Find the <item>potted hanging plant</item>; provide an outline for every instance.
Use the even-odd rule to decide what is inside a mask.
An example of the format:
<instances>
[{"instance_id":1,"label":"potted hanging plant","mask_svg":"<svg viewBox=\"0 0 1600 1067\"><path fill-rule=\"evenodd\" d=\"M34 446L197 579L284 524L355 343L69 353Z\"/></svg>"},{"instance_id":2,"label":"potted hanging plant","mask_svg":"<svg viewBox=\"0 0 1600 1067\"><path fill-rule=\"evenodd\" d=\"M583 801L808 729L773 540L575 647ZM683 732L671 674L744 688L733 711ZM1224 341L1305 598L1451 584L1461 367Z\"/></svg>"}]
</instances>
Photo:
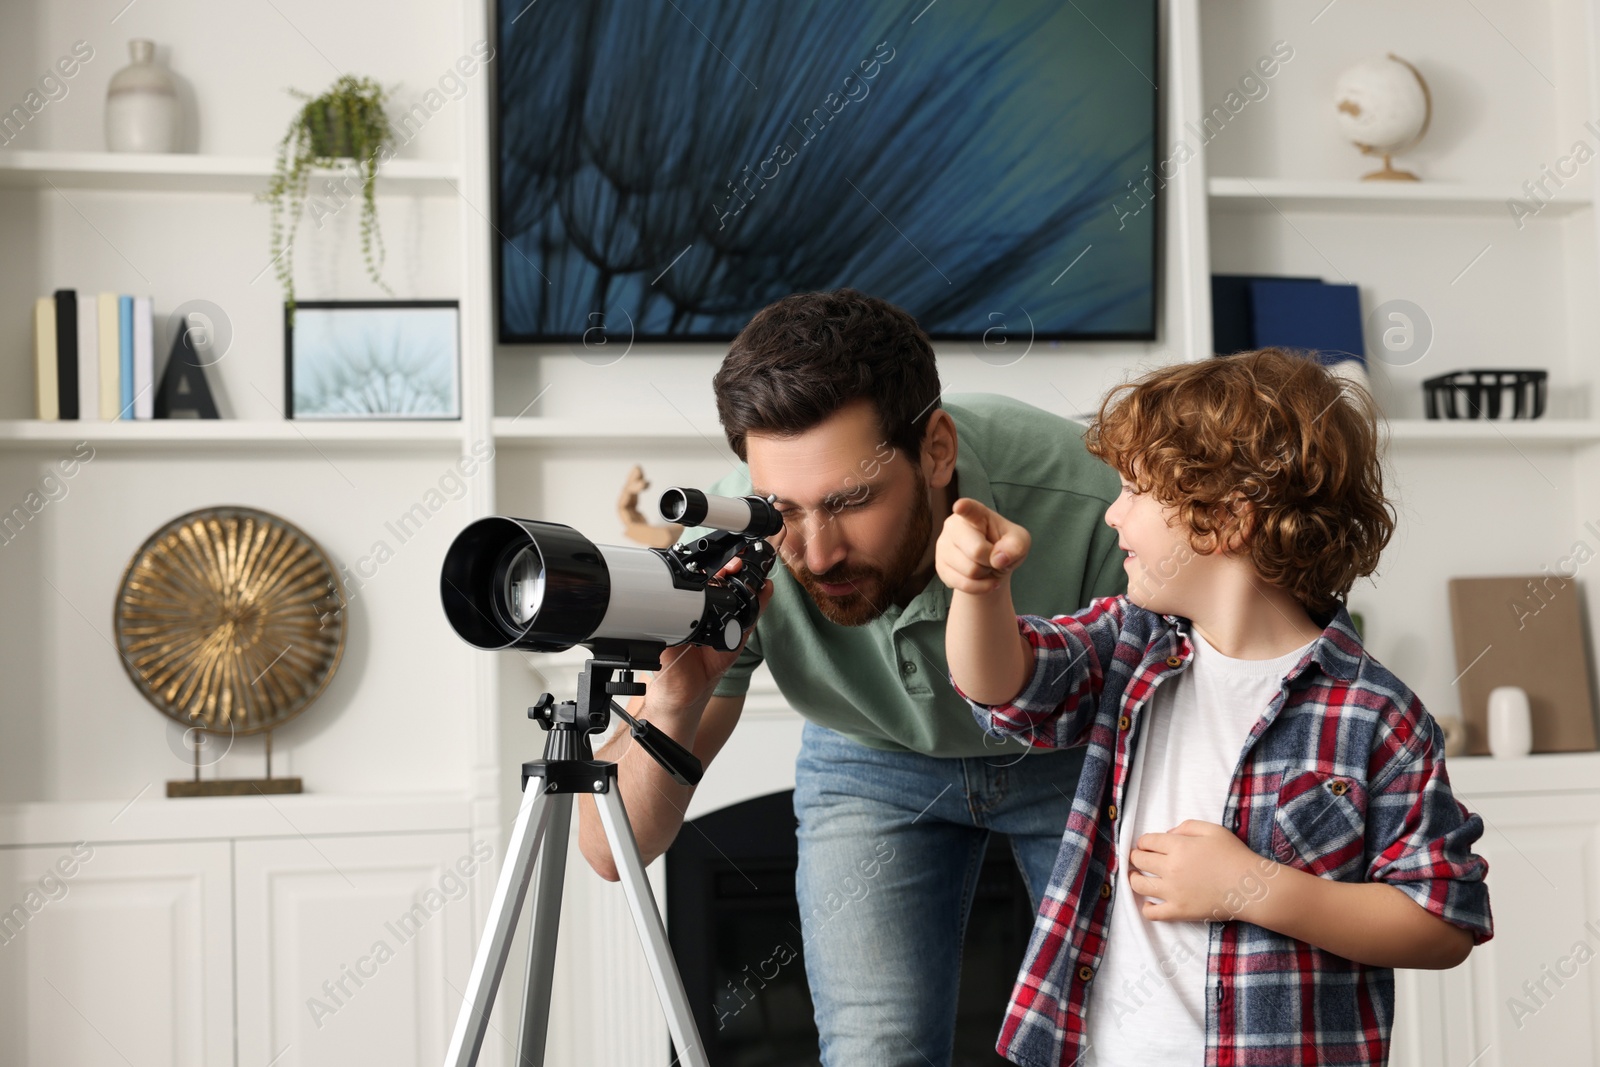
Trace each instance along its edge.
<instances>
[{"instance_id":1,"label":"potted hanging plant","mask_svg":"<svg viewBox=\"0 0 1600 1067\"><path fill-rule=\"evenodd\" d=\"M291 94L306 102L294 116L278 148L274 174L262 199L271 204L271 253L291 317L294 309L293 246L300 215L306 203L311 172L316 168L349 170L359 177L361 204L360 231L363 257L368 276L387 293L393 294L380 275L385 255L377 219L374 190L378 164L390 154L390 132L384 108L387 93L372 79L343 75L319 97L290 89ZM334 201L313 203L313 213L333 213L346 201L335 193Z\"/></svg>"}]
</instances>

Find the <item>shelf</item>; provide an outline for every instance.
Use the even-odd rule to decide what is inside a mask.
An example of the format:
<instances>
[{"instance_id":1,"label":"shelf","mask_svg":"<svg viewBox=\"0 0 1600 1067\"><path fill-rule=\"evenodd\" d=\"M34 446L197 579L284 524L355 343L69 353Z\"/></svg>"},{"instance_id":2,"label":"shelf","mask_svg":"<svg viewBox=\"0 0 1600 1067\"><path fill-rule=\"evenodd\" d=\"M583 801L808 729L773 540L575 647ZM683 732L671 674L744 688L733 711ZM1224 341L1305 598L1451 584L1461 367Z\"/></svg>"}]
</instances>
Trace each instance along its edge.
<instances>
[{"instance_id":1,"label":"shelf","mask_svg":"<svg viewBox=\"0 0 1600 1067\"><path fill-rule=\"evenodd\" d=\"M497 446L532 445L575 448L641 444L683 445L710 444L726 452L726 443L719 427L702 431L682 420L667 422L634 422L622 425L599 425L584 420L526 417L520 418L496 417L493 429ZM1600 420L1573 420L1547 419L1508 421L1395 419L1387 421L1384 431L1393 443L1438 443L1495 445L1521 442L1565 446L1600 442Z\"/></svg>"},{"instance_id":2,"label":"shelf","mask_svg":"<svg viewBox=\"0 0 1600 1067\"><path fill-rule=\"evenodd\" d=\"M375 446L430 449L459 448L463 438L462 424L456 420L347 422L163 419L159 420L111 421L88 420L78 421L0 420L0 451L24 448L54 448L86 440L93 446L182 448L204 446L211 448L278 446Z\"/></svg>"},{"instance_id":3,"label":"shelf","mask_svg":"<svg viewBox=\"0 0 1600 1067\"><path fill-rule=\"evenodd\" d=\"M1600 789L1600 752L1572 752L1568 753L1543 753L1517 758L1497 758L1490 756L1448 756L1446 762L1454 793L1469 805L1478 799L1491 796L1544 795L1555 793L1594 793Z\"/></svg>"},{"instance_id":4,"label":"shelf","mask_svg":"<svg viewBox=\"0 0 1600 1067\"><path fill-rule=\"evenodd\" d=\"M275 168L272 157L237 157L188 154L144 154L96 152L8 151L0 154L0 187L175 191L263 192ZM393 160L380 167L377 192L419 195L442 195L455 193L461 170L457 163L413 160ZM317 172L331 176L335 171Z\"/></svg>"},{"instance_id":5,"label":"shelf","mask_svg":"<svg viewBox=\"0 0 1600 1067\"><path fill-rule=\"evenodd\" d=\"M722 450L727 447L719 427L701 431L685 421L633 423L622 425L599 425L581 420L525 417L518 419L498 417L493 421L496 444L513 446L519 443L581 447L610 444L655 443L712 443ZM1506 441L1526 441L1565 444L1600 442L1600 420L1570 420L1548 419L1508 421L1393 419L1386 422L1386 431L1394 442L1496 443Z\"/></svg>"},{"instance_id":6,"label":"shelf","mask_svg":"<svg viewBox=\"0 0 1600 1067\"><path fill-rule=\"evenodd\" d=\"M1376 182L1225 177L1215 177L1208 182L1211 206L1217 210L1240 212L1294 211L1381 214L1477 216L1515 222L1507 205L1509 200L1525 198L1523 191L1495 186L1436 182ZM1537 212L1538 218L1563 217L1592 206L1591 196L1565 192Z\"/></svg>"},{"instance_id":7,"label":"shelf","mask_svg":"<svg viewBox=\"0 0 1600 1067\"><path fill-rule=\"evenodd\" d=\"M636 421L605 423L584 420L541 417L501 417L494 418L493 431L497 445L535 444L546 447L589 447L611 444L623 445L656 444L710 445L721 451L727 451L726 439L717 425L703 431L681 419L669 421Z\"/></svg>"},{"instance_id":8,"label":"shelf","mask_svg":"<svg viewBox=\"0 0 1600 1067\"><path fill-rule=\"evenodd\" d=\"M1527 443L1555 446L1572 446L1600 442L1600 420L1570 420L1548 419L1510 421L1395 419L1388 422L1385 427L1389 440L1396 444L1437 444L1498 446Z\"/></svg>"},{"instance_id":9,"label":"shelf","mask_svg":"<svg viewBox=\"0 0 1600 1067\"><path fill-rule=\"evenodd\" d=\"M306 793L295 795L183 798L166 798L163 780L152 780L142 791L125 799L14 803L0 804L0 847L86 840L94 843L163 840L193 840L358 834L377 832L461 832L472 826L469 801L454 794L357 795Z\"/></svg>"}]
</instances>

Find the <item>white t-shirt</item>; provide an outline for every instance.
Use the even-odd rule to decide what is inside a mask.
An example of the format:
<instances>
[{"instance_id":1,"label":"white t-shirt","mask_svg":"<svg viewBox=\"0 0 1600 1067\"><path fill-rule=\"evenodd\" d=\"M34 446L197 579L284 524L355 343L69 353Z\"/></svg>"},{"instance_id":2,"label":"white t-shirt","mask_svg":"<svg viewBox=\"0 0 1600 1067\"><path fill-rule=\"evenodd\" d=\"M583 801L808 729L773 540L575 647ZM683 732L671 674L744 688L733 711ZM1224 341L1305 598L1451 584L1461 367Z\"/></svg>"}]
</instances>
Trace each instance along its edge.
<instances>
[{"instance_id":1,"label":"white t-shirt","mask_svg":"<svg viewBox=\"0 0 1600 1067\"><path fill-rule=\"evenodd\" d=\"M1223 656L1191 627L1189 633L1194 652L1189 668L1159 686L1145 709L1118 825L1117 866L1106 950L1088 996L1086 1067L1202 1064L1205 1046L1208 922L1148 921L1140 910L1143 899L1129 886L1129 852L1142 833L1169 831L1187 819L1218 823L1222 819L1230 784L1247 736L1281 689L1282 681L1314 642L1271 660L1244 660Z\"/></svg>"}]
</instances>

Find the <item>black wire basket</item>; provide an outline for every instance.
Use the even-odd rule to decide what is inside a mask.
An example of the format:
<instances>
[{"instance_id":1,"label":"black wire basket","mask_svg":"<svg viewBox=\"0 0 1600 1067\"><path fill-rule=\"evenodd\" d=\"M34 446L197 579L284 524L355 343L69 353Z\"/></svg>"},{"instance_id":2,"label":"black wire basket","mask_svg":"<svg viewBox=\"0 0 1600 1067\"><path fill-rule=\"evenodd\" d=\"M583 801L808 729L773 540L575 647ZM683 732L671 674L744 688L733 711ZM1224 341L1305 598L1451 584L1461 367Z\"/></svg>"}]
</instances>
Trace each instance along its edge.
<instances>
[{"instance_id":1,"label":"black wire basket","mask_svg":"<svg viewBox=\"0 0 1600 1067\"><path fill-rule=\"evenodd\" d=\"M1430 419L1501 419L1508 408L1510 419L1537 419L1545 411L1548 372L1542 370L1472 369L1448 373L1425 380L1426 417Z\"/></svg>"}]
</instances>

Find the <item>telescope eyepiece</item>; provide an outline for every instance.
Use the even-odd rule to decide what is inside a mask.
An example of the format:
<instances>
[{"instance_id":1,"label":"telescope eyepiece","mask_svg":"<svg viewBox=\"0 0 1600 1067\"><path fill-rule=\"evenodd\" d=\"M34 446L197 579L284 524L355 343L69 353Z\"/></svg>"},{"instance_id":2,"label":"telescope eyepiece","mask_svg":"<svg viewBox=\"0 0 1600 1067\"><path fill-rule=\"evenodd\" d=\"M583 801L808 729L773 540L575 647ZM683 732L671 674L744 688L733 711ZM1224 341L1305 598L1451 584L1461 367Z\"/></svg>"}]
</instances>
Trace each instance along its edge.
<instances>
[{"instance_id":1,"label":"telescope eyepiece","mask_svg":"<svg viewBox=\"0 0 1600 1067\"><path fill-rule=\"evenodd\" d=\"M674 487L663 492L659 509L664 520L690 527L711 527L746 537L763 538L775 535L783 529L783 520L770 501L758 496L726 497L709 494L697 489Z\"/></svg>"}]
</instances>

